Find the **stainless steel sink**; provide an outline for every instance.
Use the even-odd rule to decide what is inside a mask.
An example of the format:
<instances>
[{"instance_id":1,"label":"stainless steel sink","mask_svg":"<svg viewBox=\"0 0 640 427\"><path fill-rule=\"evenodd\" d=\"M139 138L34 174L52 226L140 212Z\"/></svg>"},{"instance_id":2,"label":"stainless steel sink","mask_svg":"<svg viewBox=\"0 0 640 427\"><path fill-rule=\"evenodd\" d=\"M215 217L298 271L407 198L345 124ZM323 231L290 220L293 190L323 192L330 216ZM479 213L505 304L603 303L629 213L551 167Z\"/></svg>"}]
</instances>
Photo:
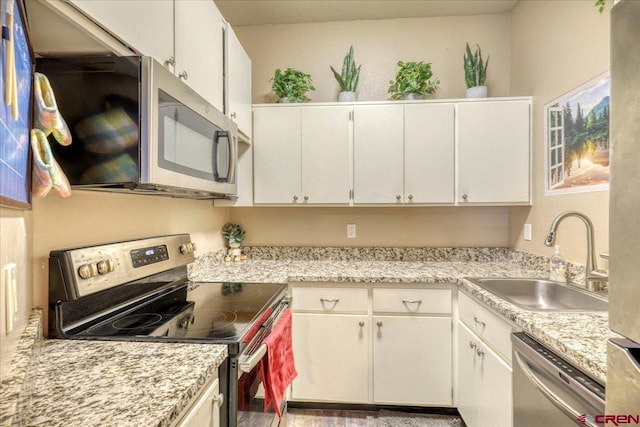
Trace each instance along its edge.
<instances>
[{"instance_id":1,"label":"stainless steel sink","mask_svg":"<svg viewBox=\"0 0 640 427\"><path fill-rule=\"evenodd\" d=\"M605 297L572 285L566 285L544 279L528 278L466 278L486 290L506 300L527 310L538 311L576 312L585 311L608 311L608 301Z\"/></svg>"}]
</instances>

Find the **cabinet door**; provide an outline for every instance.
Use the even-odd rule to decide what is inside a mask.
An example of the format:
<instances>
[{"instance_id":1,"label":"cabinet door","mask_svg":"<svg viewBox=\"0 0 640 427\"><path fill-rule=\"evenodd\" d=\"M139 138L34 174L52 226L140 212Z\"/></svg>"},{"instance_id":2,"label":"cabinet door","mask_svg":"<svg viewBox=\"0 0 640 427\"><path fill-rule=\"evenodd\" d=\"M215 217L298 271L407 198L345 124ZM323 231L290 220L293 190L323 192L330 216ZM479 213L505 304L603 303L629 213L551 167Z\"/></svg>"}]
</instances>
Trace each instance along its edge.
<instances>
[{"instance_id":1,"label":"cabinet door","mask_svg":"<svg viewBox=\"0 0 640 427\"><path fill-rule=\"evenodd\" d=\"M220 408L223 400L219 390L219 380L215 379L213 383L208 387L196 401L183 418L178 422L177 427L220 427Z\"/></svg>"},{"instance_id":2,"label":"cabinet door","mask_svg":"<svg viewBox=\"0 0 640 427\"><path fill-rule=\"evenodd\" d=\"M528 101L465 102L458 105L457 125L458 133L458 203L530 203L530 111L530 105Z\"/></svg>"},{"instance_id":3,"label":"cabinet door","mask_svg":"<svg viewBox=\"0 0 640 427\"><path fill-rule=\"evenodd\" d=\"M367 403L369 386L369 336L370 332L369 317L362 315L333 315L293 313L293 344L298 376L294 381L292 387L292 396L294 400L308 400L332 402Z\"/></svg>"},{"instance_id":4,"label":"cabinet door","mask_svg":"<svg viewBox=\"0 0 640 427\"><path fill-rule=\"evenodd\" d=\"M287 107L281 108L275 107L273 108L258 108L254 110L254 137L253 141L254 171L254 203L287 203L301 202L301 185L300 180L301 162L300 107Z\"/></svg>"},{"instance_id":5,"label":"cabinet door","mask_svg":"<svg viewBox=\"0 0 640 427\"><path fill-rule=\"evenodd\" d=\"M457 397L457 408L465 423L469 427L483 427L478 423L479 415L480 395L481 391L478 384L479 378L477 372L479 368L479 360L476 354L477 347L480 341L478 337L469 330L462 322L458 322L458 359L457 364L458 374ZM499 424L489 424L497 426Z\"/></svg>"},{"instance_id":6,"label":"cabinet door","mask_svg":"<svg viewBox=\"0 0 640 427\"><path fill-rule=\"evenodd\" d=\"M448 406L452 405L452 343L451 318L443 317L373 316L373 329L374 403L385 404L420 405Z\"/></svg>"},{"instance_id":7,"label":"cabinet door","mask_svg":"<svg viewBox=\"0 0 640 427\"><path fill-rule=\"evenodd\" d=\"M350 200L351 178L350 122L349 118L351 107L309 107L301 110L302 161L301 174L301 179L303 202L310 203L321 203L348 204Z\"/></svg>"},{"instance_id":8,"label":"cabinet door","mask_svg":"<svg viewBox=\"0 0 640 427\"><path fill-rule=\"evenodd\" d=\"M390 105L359 106L354 108L354 203L392 203L401 204L403 191L403 105Z\"/></svg>"},{"instance_id":9,"label":"cabinet door","mask_svg":"<svg viewBox=\"0 0 640 427\"><path fill-rule=\"evenodd\" d=\"M142 0L120 1L116 6L112 0L71 0L72 4L88 15L124 42L145 55L151 56L163 65L169 58L174 56L174 49L173 2L164 0Z\"/></svg>"},{"instance_id":10,"label":"cabinet door","mask_svg":"<svg viewBox=\"0 0 640 427\"><path fill-rule=\"evenodd\" d=\"M454 203L454 105L450 104L406 104L404 108L404 166L405 170L404 197L404 203Z\"/></svg>"},{"instance_id":11,"label":"cabinet door","mask_svg":"<svg viewBox=\"0 0 640 427\"><path fill-rule=\"evenodd\" d=\"M248 55L240 43L231 26L227 24L227 51L228 65L227 80L229 109L228 110L229 116L238 126L239 131L250 139L252 136L252 118L251 114L252 94L252 76L251 61Z\"/></svg>"},{"instance_id":12,"label":"cabinet door","mask_svg":"<svg viewBox=\"0 0 640 427\"><path fill-rule=\"evenodd\" d=\"M175 73L204 98L219 110L224 111L223 89L224 85L224 35L225 25L223 17L212 0L180 0L175 2Z\"/></svg>"}]
</instances>

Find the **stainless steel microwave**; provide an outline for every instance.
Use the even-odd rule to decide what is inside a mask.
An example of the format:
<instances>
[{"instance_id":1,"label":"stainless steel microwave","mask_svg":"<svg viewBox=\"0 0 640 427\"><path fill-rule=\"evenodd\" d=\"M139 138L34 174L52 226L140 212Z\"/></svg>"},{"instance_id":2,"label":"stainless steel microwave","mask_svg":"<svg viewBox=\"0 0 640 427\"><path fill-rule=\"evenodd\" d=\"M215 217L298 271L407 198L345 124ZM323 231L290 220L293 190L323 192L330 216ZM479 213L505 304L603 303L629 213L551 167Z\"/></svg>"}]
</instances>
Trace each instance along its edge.
<instances>
[{"instance_id":1,"label":"stainless steel microwave","mask_svg":"<svg viewBox=\"0 0 640 427\"><path fill-rule=\"evenodd\" d=\"M237 189L236 175L237 157L237 127L233 122L162 65L150 57L76 56L38 58L35 70L48 77L60 112L71 132L73 144L63 147L50 138L53 153L74 188L95 190L132 192L205 199L235 196Z\"/></svg>"}]
</instances>

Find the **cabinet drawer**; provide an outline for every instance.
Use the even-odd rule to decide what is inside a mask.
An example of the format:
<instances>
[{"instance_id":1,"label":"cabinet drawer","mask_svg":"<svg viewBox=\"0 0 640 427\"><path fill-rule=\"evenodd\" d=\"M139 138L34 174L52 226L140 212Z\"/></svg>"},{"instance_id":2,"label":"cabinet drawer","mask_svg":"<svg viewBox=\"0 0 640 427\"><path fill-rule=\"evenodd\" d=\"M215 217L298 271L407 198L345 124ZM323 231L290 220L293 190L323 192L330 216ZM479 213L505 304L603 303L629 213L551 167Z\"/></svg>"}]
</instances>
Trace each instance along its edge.
<instances>
[{"instance_id":1,"label":"cabinet drawer","mask_svg":"<svg viewBox=\"0 0 640 427\"><path fill-rule=\"evenodd\" d=\"M292 309L295 311L307 311L330 312L340 313L345 312L351 312L366 313L368 302L368 290L364 288L309 287L294 287L292 290Z\"/></svg>"},{"instance_id":2,"label":"cabinet drawer","mask_svg":"<svg viewBox=\"0 0 640 427\"><path fill-rule=\"evenodd\" d=\"M384 288L373 289L373 312L412 314L450 314L452 303L450 290L433 289L406 289Z\"/></svg>"},{"instance_id":3,"label":"cabinet drawer","mask_svg":"<svg viewBox=\"0 0 640 427\"><path fill-rule=\"evenodd\" d=\"M514 329L507 321L502 318L463 293L459 293L459 314L461 321L467 325L470 329L483 339L501 355L506 360L511 364L511 338L510 336Z\"/></svg>"}]
</instances>

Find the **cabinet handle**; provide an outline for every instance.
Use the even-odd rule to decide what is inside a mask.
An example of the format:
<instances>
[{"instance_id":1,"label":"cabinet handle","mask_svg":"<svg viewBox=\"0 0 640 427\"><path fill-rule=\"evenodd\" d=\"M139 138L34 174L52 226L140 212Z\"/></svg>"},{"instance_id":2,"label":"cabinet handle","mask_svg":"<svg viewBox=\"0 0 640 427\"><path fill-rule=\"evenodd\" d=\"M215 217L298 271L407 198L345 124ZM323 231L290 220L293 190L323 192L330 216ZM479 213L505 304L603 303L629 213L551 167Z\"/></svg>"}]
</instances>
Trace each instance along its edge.
<instances>
[{"instance_id":1,"label":"cabinet handle","mask_svg":"<svg viewBox=\"0 0 640 427\"><path fill-rule=\"evenodd\" d=\"M477 348L476 350L476 354L481 357L483 357L485 352L481 348Z\"/></svg>"},{"instance_id":2,"label":"cabinet handle","mask_svg":"<svg viewBox=\"0 0 640 427\"><path fill-rule=\"evenodd\" d=\"M478 324L482 325L483 328L486 327L486 323L482 321L479 320L477 316L474 316L474 320L476 324Z\"/></svg>"},{"instance_id":3,"label":"cabinet handle","mask_svg":"<svg viewBox=\"0 0 640 427\"><path fill-rule=\"evenodd\" d=\"M234 112L230 114L230 116L233 120L234 119L236 118L236 112Z\"/></svg>"},{"instance_id":4,"label":"cabinet handle","mask_svg":"<svg viewBox=\"0 0 640 427\"><path fill-rule=\"evenodd\" d=\"M165 59L164 65L168 67L169 66L175 66L175 57L171 56L166 60Z\"/></svg>"},{"instance_id":5,"label":"cabinet handle","mask_svg":"<svg viewBox=\"0 0 640 427\"><path fill-rule=\"evenodd\" d=\"M332 303L337 304L339 301L339 299L330 299L320 298L321 303Z\"/></svg>"},{"instance_id":6,"label":"cabinet handle","mask_svg":"<svg viewBox=\"0 0 640 427\"><path fill-rule=\"evenodd\" d=\"M421 304L422 302L422 300L404 300L404 299L402 300L403 304Z\"/></svg>"},{"instance_id":7,"label":"cabinet handle","mask_svg":"<svg viewBox=\"0 0 640 427\"><path fill-rule=\"evenodd\" d=\"M402 197L400 196L402 195L396 195L396 200L399 201L400 201Z\"/></svg>"},{"instance_id":8,"label":"cabinet handle","mask_svg":"<svg viewBox=\"0 0 640 427\"><path fill-rule=\"evenodd\" d=\"M470 348L473 349L477 347L477 344L471 341L469 343Z\"/></svg>"},{"instance_id":9,"label":"cabinet handle","mask_svg":"<svg viewBox=\"0 0 640 427\"><path fill-rule=\"evenodd\" d=\"M413 200L413 196L414 195L410 194L409 193L408 198L411 202Z\"/></svg>"},{"instance_id":10,"label":"cabinet handle","mask_svg":"<svg viewBox=\"0 0 640 427\"><path fill-rule=\"evenodd\" d=\"M294 202L298 200L298 196L296 194L295 196L294 194L293 199Z\"/></svg>"},{"instance_id":11,"label":"cabinet handle","mask_svg":"<svg viewBox=\"0 0 640 427\"><path fill-rule=\"evenodd\" d=\"M303 198L304 201L308 201L309 199L309 198L306 194Z\"/></svg>"},{"instance_id":12,"label":"cabinet handle","mask_svg":"<svg viewBox=\"0 0 640 427\"><path fill-rule=\"evenodd\" d=\"M364 327L365 326L365 322L363 321L359 321L358 325L361 327Z\"/></svg>"},{"instance_id":13,"label":"cabinet handle","mask_svg":"<svg viewBox=\"0 0 640 427\"><path fill-rule=\"evenodd\" d=\"M381 321L377 321L376 323L378 327L381 327L383 324L383 322Z\"/></svg>"},{"instance_id":14,"label":"cabinet handle","mask_svg":"<svg viewBox=\"0 0 640 427\"><path fill-rule=\"evenodd\" d=\"M213 405L217 405L221 407L223 405L224 401L224 396L222 393L212 397L211 400Z\"/></svg>"},{"instance_id":15,"label":"cabinet handle","mask_svg":"<svg viewBox=\"0 0 640 427\"><path fill-rule=\"evenodd\" d=\"M179 73L178 77L181 78L181 79L186 81L188 78L188 73L186 71L182 71L184 72Z\"/></svg>"},{"instance_id":16,"label":"cabinet handle","mask_svg":"<svg viewBox=\"0 0 640 427\"><path fill-rule=\"evenodd\" d=\"M463 202L464 200L465 202L468 201L468 196L466 193L462 195Z\"/></svg>"}]
</instances>

